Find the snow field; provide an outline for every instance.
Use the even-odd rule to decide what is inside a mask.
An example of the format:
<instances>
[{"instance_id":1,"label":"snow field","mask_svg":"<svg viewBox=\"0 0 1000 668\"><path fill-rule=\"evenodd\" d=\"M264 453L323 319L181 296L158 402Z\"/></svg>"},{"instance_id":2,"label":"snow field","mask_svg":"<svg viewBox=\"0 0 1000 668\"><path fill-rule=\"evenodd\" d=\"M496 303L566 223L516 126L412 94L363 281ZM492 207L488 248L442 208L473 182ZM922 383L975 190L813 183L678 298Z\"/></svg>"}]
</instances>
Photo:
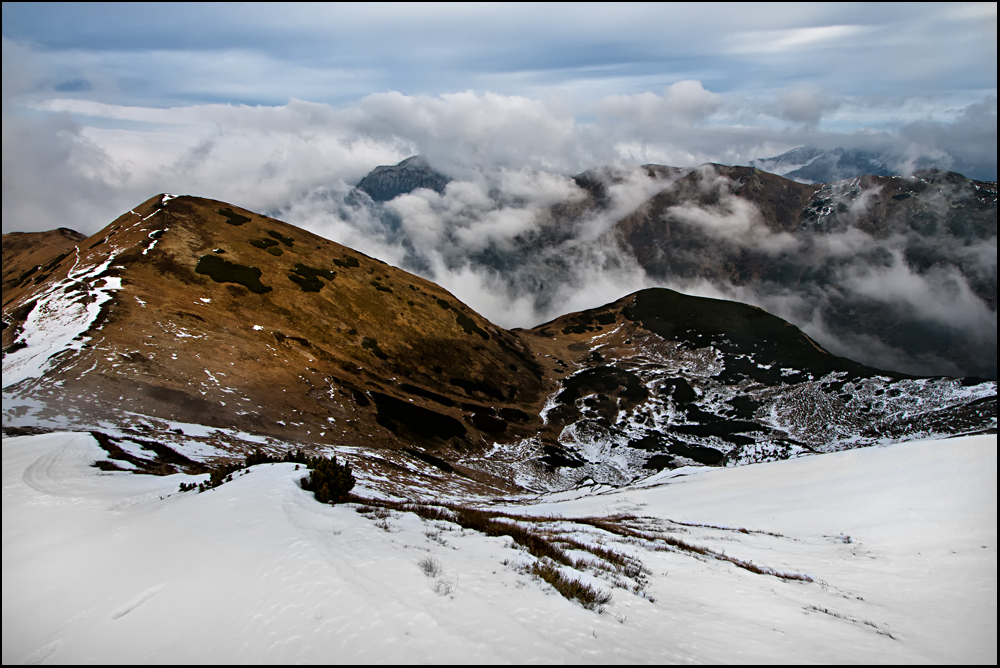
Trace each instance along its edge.
<instances>
[{"instance_id":1,"label":"snow field","mask_svg":"<svg viewBox=\"0 0 1000 668\"><path fill-rule=\"evenodd\" d=\"M178 484L199 478L179 475L160 478L98 471L89 464L106 456L87 433L3 438L3 662L19 662L601 662L996 662L996 436L902 444L729 469L689 470L690 475L663 474L627 488L543 496L533 503L501 506L506 512L565 518L551 526L639 558L650 572L646 599L588 573L567 572L615 594L602 615L587 610L519 571L534 558L510 546L512 540L461 530L457 525L386 510L360 514L351 505L322 506L295 484L305 474L290 464L262 465L209 492L178 494ZM632 543L570 519L622 514L682 540L778 570L810 574L815 583L791 582L750 572L724 561Z\"/></svg>"}]
</instances>

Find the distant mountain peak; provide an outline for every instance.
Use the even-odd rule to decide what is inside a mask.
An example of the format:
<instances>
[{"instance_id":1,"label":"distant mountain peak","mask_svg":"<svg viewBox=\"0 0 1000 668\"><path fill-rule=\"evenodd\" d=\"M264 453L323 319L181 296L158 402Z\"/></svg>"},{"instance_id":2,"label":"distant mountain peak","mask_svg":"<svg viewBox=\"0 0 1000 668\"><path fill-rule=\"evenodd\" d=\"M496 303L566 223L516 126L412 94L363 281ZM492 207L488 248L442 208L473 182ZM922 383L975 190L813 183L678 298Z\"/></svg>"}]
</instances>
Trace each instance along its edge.
<instances>
[{"instance_id":1,"label":"distant mountain peak","mask_svg":"<svg viewBox=\"0 0 1000 668\"><path fill-rule=\"evenodd\" d=\"M761 170L780 175L797 181L811 183L829 183L866 175L885 176L897 175L901 171L897 168L898 160L886 154L858 149L847 149L843 148L825 149L803 146L791 150L777 156L752 160L750 165ZM929 163L920 167L929 167L934 166Z\"/></svg>"},{"instance_id":2,"label":"distant mountain peak","mask_svg":"<svg viewBox=\"0 0 1000 668\"><path fill-rule=\"evenodd\" d=\"M442 193L451 179L433 169L422 156L416 155L408 158L395 165L385 165L376 167L358 183L356 187L367 194L374 200L380 202L389 201L402 194L408 193L420 188L426 188Z\"/></svg>"}]
</instances>

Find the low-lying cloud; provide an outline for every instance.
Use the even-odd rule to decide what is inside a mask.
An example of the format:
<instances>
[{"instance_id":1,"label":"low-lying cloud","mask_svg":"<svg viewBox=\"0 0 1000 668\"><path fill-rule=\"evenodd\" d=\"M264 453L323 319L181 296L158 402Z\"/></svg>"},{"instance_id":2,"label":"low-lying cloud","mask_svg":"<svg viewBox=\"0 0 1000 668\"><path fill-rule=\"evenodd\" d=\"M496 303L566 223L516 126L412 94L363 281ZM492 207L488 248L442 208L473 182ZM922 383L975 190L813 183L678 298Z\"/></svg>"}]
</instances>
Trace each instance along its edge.
<instances>
[{"instance_id":1,"label":"low-lying cloud","mask_svg":"<svg viewBox=\"0 0 1000 668\"><path fill-rule=\"evenodd\" d=\"M442 193L420 189L381 205L356 191L320 189L279 212L280 217L432 279L496 323L506 327L530 327L571 311L596 307L648 286L670 287L686 293L752 303L797 324L832 352L881 368L923 375L996 375L996 235L977 238L952 234L941 228L925 234L908 229L877 237L857 227L874 206L879 189L843 193L844 208L826 230L787 232L768 224L755 204L732 194L733 183L709 167L657 175L636 167L590 171L580 183L602 183L599 203L572 178L526 169L481 173L476 181L452 181ZM631 246L619 223L659 193L675 192L678 180L690 174L699 178L695 193L711 203L688 200L665 208L653 224L670 227L656 243L667 244L659 249ZM920 342L921 337L943 337L945 342Z\"/></svg>"}]
</instances>

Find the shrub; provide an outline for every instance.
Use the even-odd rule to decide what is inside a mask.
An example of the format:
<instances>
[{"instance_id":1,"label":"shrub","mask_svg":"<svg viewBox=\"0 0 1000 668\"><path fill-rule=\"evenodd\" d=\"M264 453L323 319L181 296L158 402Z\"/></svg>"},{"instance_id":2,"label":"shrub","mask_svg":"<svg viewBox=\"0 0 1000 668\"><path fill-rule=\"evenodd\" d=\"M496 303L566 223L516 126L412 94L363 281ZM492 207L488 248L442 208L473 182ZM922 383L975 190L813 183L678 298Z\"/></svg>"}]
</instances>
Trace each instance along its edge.
<instances>
[{"instance_id":1,"label":"shrub","mask_svg":"<svg viewBox=\"0 0 1000 668\"><path fill-rule=\"evenodd\" d=\"M474 321L465 314L456 312L456 321L462 328L466 334L477 334L485 340L490 339L489 334L477 326Z\"/></svg>"},{"instance_id":2,"label":"shrub","mask_svg":"<svg viewBox=\"0 0 1000 668\"><path fill-rule=\"evenodd\" d=\"M289 279L298 284L303 291L308 292L317 292L321 290L324 284L320 279L321 278L332 281L336 276L336 272L328 270L318 269L297 262L289 274Z\"/></svg>"},{"instance_id":3,"label":"shrub","mask_svg":"<svg viewBox=\"0 0 1000 668\"><path fill-rule=\"evenodd\" d=\"M268 234L275 239L276 239L288 247L292 247L294 243L294 239L285 236L279 232L273 230L269 230Z\"/></svg>"},{"instance_id":4,"label":"shrub","mask_svg":"<svg viewBox=\"0 0 1000 668\"><path fill-rule=\"evenodd\" d=\"M382 360L388 359L389 356L383 351L379 347L376 339L368 337L363 337L361 344L362 348L370 350L376 357Z\"/></svg>"},{"instance_id":5,"label":"shrub","mask_svg":"<svg viewBox=\"0 0 1000 668\"><path fill-rule=\"evenodd\" d=\"M315 499L321 503L337 503L345 500L356 482L349 464L338 464L336 458L328 459L314 459L309 464L312 468L311 472L301 483L303 489L314 492Z\"/></svg>"},{"instance_id":6,"label":"shrub","mask_svg":"<svg viewBox=\"0 0 1000 668\"><path fill-rule=\"evenodd\" d=\"M276 457L257 449L252 453L246 456L243 461L219 464L211 470L209 480L197 485L198 491L204 491L232 480L232 474L255 465L267 463L293 463L302 464L311 469L310 474L301 481L301 486L304 490L313 492L316 499L322 503L335 503L345 500L356 482L349 464L338 464L336 458L312 457L299 450L286 452L282 457ZM196 486L182 483L180 491L188 491Z\"/></svg>"},{"instance_id":7,"label":"shrub","mask_svg":"<svg viewBox=\"0 0 1000 668\"><path fill-rule=\"evenodd\" d=\"M259 294L270 292L272 288L261 283L260 278L263 272L255 267L242 265L230 262L215 255L202 255L195 269L197 273L207 275L215 281L221 283L236 283L242 285L254 293Z\"/></svg>"},{"instance_id":8,"label":"shrub","mask_svg":"<svg viewBox=\"0 0 1000 668\"><path fill-rule=\"evenodd\" d=\"M252 220L248 217L234 212L231 208L227 207L227 208L218 210L217 212L225 217L227 223L236 226L240 226Z\"/></svg>"}]
</instances>

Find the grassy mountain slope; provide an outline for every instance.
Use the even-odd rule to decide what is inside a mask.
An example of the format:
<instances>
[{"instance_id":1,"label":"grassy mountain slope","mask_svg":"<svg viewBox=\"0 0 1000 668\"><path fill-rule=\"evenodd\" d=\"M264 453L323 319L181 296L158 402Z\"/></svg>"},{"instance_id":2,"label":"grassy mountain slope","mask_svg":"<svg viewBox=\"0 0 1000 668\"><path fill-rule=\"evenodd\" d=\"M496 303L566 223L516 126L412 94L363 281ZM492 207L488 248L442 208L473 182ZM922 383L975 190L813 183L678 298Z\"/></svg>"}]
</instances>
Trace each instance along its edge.
<instances>
[{"instance_id":1,"label":"grassy mountain slope","mask_svg":"<svg viewBox=\"0 0 1000 668\"><path fill-rule=\"evenodd\" d=\"M459 476L498 488L564 486L587 478L618 484L655 470L693 463L736 464L913 437L996 429L995 383L949 379L915 379L871 369L826 352L792 325L751 306L654 289L635 293L599 309L569 314L528 331L496 328L437 285L294 226L222 202L194 197L156 196L50 261L41 280L21 280L4 294L4 425L38 423L90 428L109 424L125 433L163 437L199 424L204 444L219 452L244 451L260 442L405 453L444 476Z\"/></svg>"}]
</instances>

